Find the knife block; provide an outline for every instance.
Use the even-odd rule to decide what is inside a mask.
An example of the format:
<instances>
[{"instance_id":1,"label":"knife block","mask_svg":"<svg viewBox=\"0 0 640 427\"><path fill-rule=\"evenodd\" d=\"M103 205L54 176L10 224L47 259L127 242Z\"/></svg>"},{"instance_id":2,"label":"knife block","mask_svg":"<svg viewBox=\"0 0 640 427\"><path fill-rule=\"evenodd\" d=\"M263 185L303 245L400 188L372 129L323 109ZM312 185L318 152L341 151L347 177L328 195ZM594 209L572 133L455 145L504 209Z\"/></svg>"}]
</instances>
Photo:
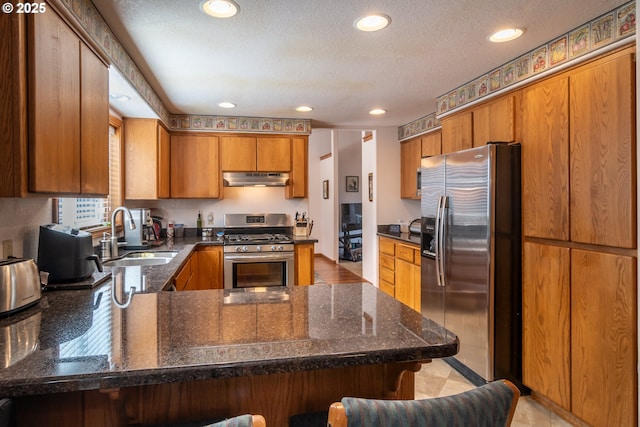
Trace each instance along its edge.
<instances>
[{"instance_id":1,"label":"knife block","mask_svg":"<svg viewBox=\"0 0 640 427\"><path fill-rule=\"evenodd\" d=\"M295 223L293 231L294 236L308 236L308 221L306 220L297 220Z\"/></svg>"}]
</instances>

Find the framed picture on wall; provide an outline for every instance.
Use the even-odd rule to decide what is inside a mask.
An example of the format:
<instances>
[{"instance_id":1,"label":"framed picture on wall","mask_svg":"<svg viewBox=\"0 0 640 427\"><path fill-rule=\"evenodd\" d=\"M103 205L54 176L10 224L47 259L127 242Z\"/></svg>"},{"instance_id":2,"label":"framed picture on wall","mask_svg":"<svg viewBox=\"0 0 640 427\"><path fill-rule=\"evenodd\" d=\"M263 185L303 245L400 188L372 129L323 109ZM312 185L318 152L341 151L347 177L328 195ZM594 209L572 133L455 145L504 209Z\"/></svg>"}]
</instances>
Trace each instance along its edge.
<instances>
[{"instance_id":1,"label":"framed picture on wall","mask_svg":"<svg viewBox=\"0 0 640 427\"><path fill-rule=\"evenodd\" d=\"M346 191L349 192L359 192L359 177L357 176L346 176Z\"/></svg>"},{"instance_id":2,"label":"framed picture on wall","mask_svg":"<svg viewBox=\"0 0 640 427\"><path fill-rule=\"evenodd\" d=\"M323 183L323 199L328 199L329 197L329 182L328 180L324 180Z\"/></svg>"}]
</instances>

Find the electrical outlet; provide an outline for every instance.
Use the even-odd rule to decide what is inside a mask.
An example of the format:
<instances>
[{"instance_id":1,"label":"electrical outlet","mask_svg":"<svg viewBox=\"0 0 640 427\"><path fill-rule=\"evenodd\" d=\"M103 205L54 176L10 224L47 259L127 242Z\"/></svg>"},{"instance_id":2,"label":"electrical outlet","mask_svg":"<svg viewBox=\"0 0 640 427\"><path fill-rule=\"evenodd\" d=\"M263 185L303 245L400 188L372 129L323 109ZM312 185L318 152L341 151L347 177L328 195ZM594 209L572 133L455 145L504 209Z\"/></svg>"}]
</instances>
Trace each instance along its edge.
<instances>
[{"instance_id":1,"label":"electrical outlet","mask_svg":"<svg viewBox=\"0 0 640 427\"><path fill-rule=\"evenodd\" d=\"M211 211L207 216L207 225L208 225L212 226L214 222L214 215Z\"/></svg>"},{"instance_id":2,"label":"electrical outlet","mask_svg":"<svg viewBox=\"0 0 640 427\"><path fill-rule=\"evenodd\" d=\"M12 240L5 240L2 242L3 250L3 258L8 258L13 255L13 249Z\"/></svg>"}]
</instances>

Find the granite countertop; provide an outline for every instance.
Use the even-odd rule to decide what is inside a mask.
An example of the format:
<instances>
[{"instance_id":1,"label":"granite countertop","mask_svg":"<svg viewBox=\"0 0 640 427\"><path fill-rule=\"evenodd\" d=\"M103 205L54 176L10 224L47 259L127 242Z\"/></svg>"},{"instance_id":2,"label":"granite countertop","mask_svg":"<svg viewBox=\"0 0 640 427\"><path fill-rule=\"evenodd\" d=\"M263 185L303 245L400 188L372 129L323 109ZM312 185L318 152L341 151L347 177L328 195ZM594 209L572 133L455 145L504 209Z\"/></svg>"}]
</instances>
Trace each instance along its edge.
<instances>
[{"instance_id":1,"label":"granite countertop","mask_svg":"<svg viewBox=\"0 0 640 427\"><path fill-rule=\"evenodd\" d=\"M399 227L395 226L387 225L378 225L377 235L392 238L400 241L404 243L408 243L414 245L420 246L421 242L421 237L419 234L415 234L407 232L400 232Z\"/></svg>"},{"instance_id":2,"label":"granite countertop","mask_svg":"<svg viewBox=\"0 0 640 427\"><path fill-rule=\"evenodd\" d=\"M391 362L417 361L454 355L459 349L458 338L452 333L367 283L305 286L259 292L238 290L207 290L203 291L135 293L129 302L115 274L114 278L93 289L45 292L37 305L0 321L0 352L3 365L0 374L0 396L13 396L121 387L222 377L254 375Z\"/></svg>"}]
</instances>

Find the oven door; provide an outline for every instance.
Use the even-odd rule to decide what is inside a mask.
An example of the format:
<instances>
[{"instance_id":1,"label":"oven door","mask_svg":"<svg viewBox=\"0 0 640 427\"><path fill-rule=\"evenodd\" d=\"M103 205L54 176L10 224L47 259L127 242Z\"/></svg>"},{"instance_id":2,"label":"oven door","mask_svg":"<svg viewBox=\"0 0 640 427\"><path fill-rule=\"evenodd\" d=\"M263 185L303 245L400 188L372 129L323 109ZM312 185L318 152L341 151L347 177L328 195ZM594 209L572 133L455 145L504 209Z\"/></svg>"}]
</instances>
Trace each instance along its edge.
<instances>
[{"instance_id":1,"label":"oven door","mask_svg":"<svg viewBox=\"0 0 640 427\"><path fill-rule=\"evenodd\" d=\"M292 286L294 282L294 252L287 252L285 253L245 253L241 254L235 253L224 254L224 289L260 287Z\"/></svg>"}]
</instances>

